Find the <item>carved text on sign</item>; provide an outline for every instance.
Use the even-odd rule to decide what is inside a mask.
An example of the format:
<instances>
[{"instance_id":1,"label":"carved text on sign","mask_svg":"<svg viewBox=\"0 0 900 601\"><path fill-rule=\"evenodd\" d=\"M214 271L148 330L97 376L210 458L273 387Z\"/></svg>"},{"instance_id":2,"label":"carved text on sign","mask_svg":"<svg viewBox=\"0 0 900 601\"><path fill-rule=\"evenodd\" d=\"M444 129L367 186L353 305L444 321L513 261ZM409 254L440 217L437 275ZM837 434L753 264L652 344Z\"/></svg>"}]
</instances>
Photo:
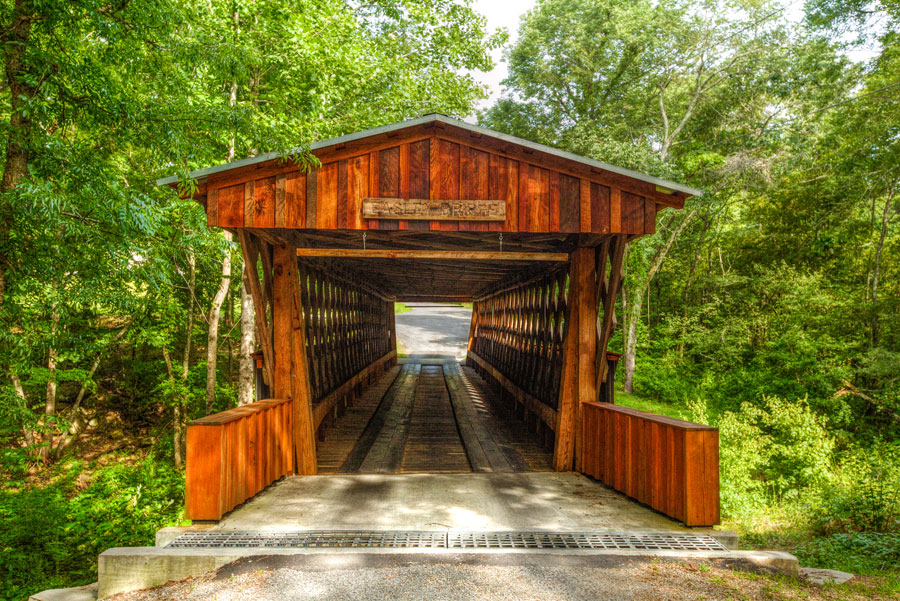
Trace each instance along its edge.
<instances>
[{"instance_id":1,"label":"carved text on sign","mask_svg":"<svg viewBox=\"0 0 900 601\"><path fill-rule=\"evenodd\" d=\"M441 200L386 198L364 198L362 206L362 218L367 219L428 220L498 221L506 221L506 202L502 200Z\"/></svg>"}]
</instances>

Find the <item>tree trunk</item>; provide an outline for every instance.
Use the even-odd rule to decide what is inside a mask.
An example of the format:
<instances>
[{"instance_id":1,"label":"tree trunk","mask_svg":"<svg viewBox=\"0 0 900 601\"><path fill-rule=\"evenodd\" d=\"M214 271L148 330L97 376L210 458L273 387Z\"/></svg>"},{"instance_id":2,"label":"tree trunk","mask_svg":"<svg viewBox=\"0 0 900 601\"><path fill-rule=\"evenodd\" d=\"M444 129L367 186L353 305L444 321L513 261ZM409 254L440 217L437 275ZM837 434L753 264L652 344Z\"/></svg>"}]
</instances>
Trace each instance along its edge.
<instances>
[{"instance_id":1,"label":"tree trunk","mask_svg":"<svg viewBox=\"0 0 900 601\"><path fill-rule=\"evenodd\" d=\"M58 312L54 309L52 313L51 340L48 350L47 368L48 374L45 397L45 416L50 417L57 416L57 382L56 377L58 354L54 340L57 334L60 317ZM50 461L54 437L54 430L47 419L45 432L42 438L43 445L40 451L40 457L45 464Z\"/></svg>"},{"instance_id":2,"label":"tree trunk","mask_svg":"<svg viewBox=\"0 0 900 601\"><path fill-rule=\"evenodd\" d=\"M884 206L879 240L877 245L872 277L871 297L872 301L871 340L871 345L875 346L878 342L879 314L877 305L878 301L878 291L880 272L880 266L890 213L891 206L895 191L892 187Z\"/></svg>"},{"instance_id":3,"label":"tree trunk","mask_svg":"<svg viewBox=\"0 0 900 601\"><path fill-rule=\"evenodd\" d=\"M693 209L682 218L680 223L672 230L676 216L674 215L670 218L665 229L671 229L671 232L665 243L658 247L651 258L648 270L642 279L636 284L631 284L631 294L627 305L624 347L624 358L625 372L623 384L623 388L626 393L633 393L633 380L635 369L635 363L637 339L637 324L641 317L641 310L644 296L653 278L663 263L674 242L696 215L697 210Z\"/></svg>"},{"instance_id":4,"label":"tree trunk","mask_svg":"<svg viewBox=\"0 0 900 601\"><path fill-rule=\"evenodd\" d=\"M189 249L187 256L189 275L189 307L185 334L186 338L182 361L181 379L182 389L186 384L189 372L192 333L194 321L194 304L196 280L196 269L193 251ZM176 392L173 404L173 430L174 460L176 468L180 469L184 466L185 446L185 429L186 407L182 395ZM163 347L163 352L174 391L174 372L167 348Z\"/></svg>"},{"instance_id":5,"label":"tree trunk","mask_svg":"<svg viewBox=\"0 0 900 601\"><path fill-rule=\"evenodd\" d=\"M37 92L30 83L31 79L24 60L28 52L34 11L31 0L16 0L6 29L1 38L5 78L9 91L9 115L6 133L6 145L0 182L0 212L0 240L7 240L13 224L14 207L6 193L15 188L27 176L32 123L29 111L25 110ZM3 303L8 276L13 258L0 251L0 307Z\"/></svg>"},{"instance_id":6,"label":"tree trunk","mask_svg":"<svg viewBox=\"0 0 900 601\"><path fill-rule=\"evenodd\" d=\"M244 266L241 290L241 330L238 405L245 405L253 402L254 398L255 366L251 355L254 350L255 320L253 300L249 290L247 270Z\"/></svg>"},{"instance_id":7,"label":"tree trunk","mask_svg":"<svg viewBox=\"0 0 900 601\"><path fill-rule=\"evenodd\" d=\"M218 330L222 306L228 293L231 279L231 249L227 248L222 263L222 275L219 287L212 301L209 313L208 324L207 351L206 407L206 415L212 414L215 401L215 390L217 370L218 340ZM231 243L231 232L224 232L225 240Z\"/></svg>"}]
</instances>

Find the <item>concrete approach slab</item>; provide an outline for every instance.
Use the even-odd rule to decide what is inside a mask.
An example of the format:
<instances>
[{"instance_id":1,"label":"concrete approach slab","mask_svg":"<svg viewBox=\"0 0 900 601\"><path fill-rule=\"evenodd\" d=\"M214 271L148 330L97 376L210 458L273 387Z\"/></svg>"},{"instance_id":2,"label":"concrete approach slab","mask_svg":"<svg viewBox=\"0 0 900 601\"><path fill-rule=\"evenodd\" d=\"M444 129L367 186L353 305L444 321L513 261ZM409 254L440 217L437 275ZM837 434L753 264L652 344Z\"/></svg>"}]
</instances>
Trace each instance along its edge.
<instances>
[{"instance_id":1,"label":"concrete approach slab","mask_svg":"<svg viewBox=\"0 0 900 601\"><path fill-rule=\"evenodd\" d=\"M215 528L267 532L309 530L438 530L443 528L459 530L672 533L712 534L729 547L735 546L736 540L732 534L710 529L689 528L580 474L572 472L532 472L528 473L396 474L373 474L288 477L225 516Z\"/></svg>"},{"instance_id":2,"label":"concrete approach slab","mask_svg":"<svg viewBox=\"0 0 900 601\"><path fill-rule=\"evenodd\" d=\"M100 599L122 592L134 591L207 573L240 560L231 570L235 573L247 570L270 569L279 565L322 570L344 570L369 566L404 566L441 563L455 565L466 563L477 565L514 564L537 566L567 565L571 567L601 567L627 560L655 558L664 561L714 562L727 567L797 575L797 560L791 554L775 551L639 551L635 550L599 551L514 551L497 549L493 552L459 553L424 550L408 550L374 549L363 552L353 549L243 549L239 548L175 549L154 547L113 548L100 555L98 566Z\"/></svg>"}]
</instances>

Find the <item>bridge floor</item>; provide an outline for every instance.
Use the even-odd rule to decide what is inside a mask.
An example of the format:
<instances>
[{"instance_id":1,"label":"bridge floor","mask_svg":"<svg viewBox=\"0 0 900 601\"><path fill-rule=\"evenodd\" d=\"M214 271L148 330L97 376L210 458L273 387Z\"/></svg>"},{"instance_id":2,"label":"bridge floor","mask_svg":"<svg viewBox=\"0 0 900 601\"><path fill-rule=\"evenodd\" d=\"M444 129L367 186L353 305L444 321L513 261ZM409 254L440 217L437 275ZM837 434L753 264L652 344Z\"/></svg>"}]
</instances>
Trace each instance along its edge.
<instances>
[{"instance_id":1,"label":"bridge floor","mask_svg":"<svg viewBox=\"0 0 900 601\"><path fill-rule=\"evenodd\" d=\"M318 443L318 473L437 473L550 471L552 454L524 425L502 408L494 392L475 372L448 360L442 364L407 363L393 368L376 384L368 388L339 419L324 430L326 439Z\"/></svg>"}]
</instances>

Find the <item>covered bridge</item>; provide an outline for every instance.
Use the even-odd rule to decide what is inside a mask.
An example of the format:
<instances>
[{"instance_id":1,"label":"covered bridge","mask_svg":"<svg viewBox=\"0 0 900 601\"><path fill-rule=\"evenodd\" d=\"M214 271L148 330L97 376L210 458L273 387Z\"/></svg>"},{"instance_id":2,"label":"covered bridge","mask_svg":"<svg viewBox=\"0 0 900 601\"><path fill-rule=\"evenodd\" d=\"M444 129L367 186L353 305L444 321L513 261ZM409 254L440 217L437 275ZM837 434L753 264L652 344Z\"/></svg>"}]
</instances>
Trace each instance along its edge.
<instances>
[{"instance_id":1,"label":"covered bridge","mask_svg":"<svg viewBox=\"0 0 900 601\"><path fill-rule=\"evenodd\" d=\"M655 232L656 214L663 209L679 209L697 190L437 115L431 115L312 144L321 166L308 171L274 153L193 172L198 185L194 198L205 207L209 226L233 231L241 245L255 308L263 377L272 398L197 420L188 428L187 479L188 518L213 521L282 476L340 469L390 471L414 451L428 460L412 470L548 469L583 472L687 524L706 525L718 523L718 438L715 429L615 406L607 347L615 326L614 303L621 283L623 254L630 239ZM466 366L397 366L394 301L473 302ZM488 397L510 410L490 424L472 405L472 395ZM526 442L504 433L505 421L522 421ZM459 438L462 452L449 451L441 431ZM527 445L546 453L545 460L528 459ZM418 426L417 450L404 449Z\"/></svg>"}]
</instances>

